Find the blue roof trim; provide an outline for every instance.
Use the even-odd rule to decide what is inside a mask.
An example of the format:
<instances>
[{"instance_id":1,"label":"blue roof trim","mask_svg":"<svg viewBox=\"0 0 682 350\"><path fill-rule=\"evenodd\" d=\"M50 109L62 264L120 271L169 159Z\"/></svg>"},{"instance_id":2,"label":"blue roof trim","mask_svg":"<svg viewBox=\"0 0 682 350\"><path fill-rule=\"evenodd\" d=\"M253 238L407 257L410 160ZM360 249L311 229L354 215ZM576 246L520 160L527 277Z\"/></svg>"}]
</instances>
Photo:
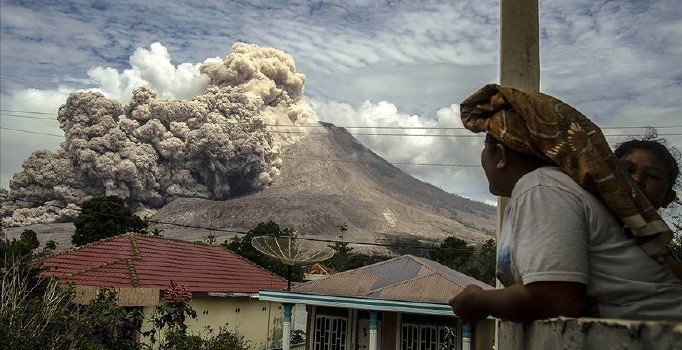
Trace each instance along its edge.
<instances>
[{"instance_id":1,"label":"blue roof trim","mask_svg":"<svg viewBox=\"0 0 682 350\"><path fill-rule=\"evenodd\" d=\"M341 307L368 310L406 312L420 314L451 316L455 317L453 310L449 305L431 303L413 302L361 298L297 293L293 292L282 291L260 290L258 299L268 301L283 302L322 306Z\"/></svg>"}]
</instances>

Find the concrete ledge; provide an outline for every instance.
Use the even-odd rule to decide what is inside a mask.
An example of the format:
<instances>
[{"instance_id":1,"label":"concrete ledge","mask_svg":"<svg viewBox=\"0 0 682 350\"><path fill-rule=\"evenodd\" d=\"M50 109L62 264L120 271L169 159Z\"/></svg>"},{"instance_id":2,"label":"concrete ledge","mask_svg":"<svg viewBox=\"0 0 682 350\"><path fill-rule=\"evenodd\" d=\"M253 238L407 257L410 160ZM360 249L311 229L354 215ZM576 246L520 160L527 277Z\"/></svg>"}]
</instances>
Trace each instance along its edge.
<instances>
[{"instance_id":1,"label":"concrete ledge","mask_svg":"<svg viewBox=\"0 0 682 350\"><path fill-rule=\"evenodd\" d=\"M616 349L648 349L657 350L682 349L682 323L647 321L640 321L582 318L557 318L538 321L526 325L505 321L500 321L498 341L500 350L535 349L597 349L601 350Z\"/></svg>"}]
</instances>

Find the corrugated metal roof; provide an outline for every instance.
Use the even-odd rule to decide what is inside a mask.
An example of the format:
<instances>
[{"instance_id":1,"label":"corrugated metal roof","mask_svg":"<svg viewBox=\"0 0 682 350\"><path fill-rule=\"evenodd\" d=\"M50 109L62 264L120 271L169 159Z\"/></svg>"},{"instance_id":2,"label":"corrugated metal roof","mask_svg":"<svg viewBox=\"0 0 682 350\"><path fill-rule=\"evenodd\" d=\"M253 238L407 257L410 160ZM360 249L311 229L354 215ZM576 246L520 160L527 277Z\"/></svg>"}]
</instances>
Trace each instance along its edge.
<instances>
[{"instance_id":1,"label":"corrugated metal roof","mask_svg":"<svg viewBox=\"0 0 682 350\"><path fill-rule=\"evenodd\" d=\"M122 287L168 288L171 280L188 287L192 292L256 293L260 289L286 289L286 281L222 247L184 241L134 234L125 234L96 242L44 259L41 264L48 269L42 275L48 277L59 277L65 283L74 283L80 285Z\"/></svg>"},{"instance_id":2,"label":"corrugated metal roof","mask_svg":"<svg viewBox=\"0 0 682 350\"><path fill-rule=\"evenodd\" d=\"M446 267L434 261L410 255L405 255L400 257L356 269L335 274L320 280L303 283L293 288L292 291L309 294L345 296L390 300L446 303L468 285L473 284L480 286L484 289L494 289L493 287L464 274Z\"/></svg>"}]
</instances>

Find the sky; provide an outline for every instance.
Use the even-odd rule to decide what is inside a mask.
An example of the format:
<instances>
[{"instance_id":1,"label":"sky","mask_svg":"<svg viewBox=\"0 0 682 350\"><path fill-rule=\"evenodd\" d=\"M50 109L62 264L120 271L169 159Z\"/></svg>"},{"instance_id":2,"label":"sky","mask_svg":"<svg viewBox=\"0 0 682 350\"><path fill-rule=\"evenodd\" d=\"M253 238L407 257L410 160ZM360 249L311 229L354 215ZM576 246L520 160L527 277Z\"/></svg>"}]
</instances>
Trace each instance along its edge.
<instances>
[{"instance_id":1,"label":"sky","mask_svg":"<svg viewBox=\"0 0 682 350\"><path fill-rule=\"evenodd\" d=\"M13 173L20 170L22 160L37 149L57 150L62 138L14 131L7 128L62 135L55 114L70 92L93 88L125 103L133 88L144 83L168 98L191 98L206 83L198 73L198 66L207 59L224 58L236 41L281 49L294 57L297 70L307 76L304 95L314 107L320 120L347 126L461 127L458 103L485 84L499 81L499 2L490 0L434 1L206 1L0 1L0 110L0 187L7 187ZM553 95L586 114L609 134L641 135L645 130L626 127L682 125L682 70L679 63L682 52L682 4L677 0L632 1L565 0L540 0L541 91ZM470 165L479 163L481 138L357 135L360 141L390 162ZM405 172L450 192L494 204L481 167L399 165ZM659 128L670 144L682 149L681 128ZM30 115L8 111L39 111L44 119L25 119L16 115ZM459 134L458 130L407 130L412 134L442 133ZM357 134L387 132L396 130L349 129ZM607 137L614 144L628 137Z\"/></svg>"}]
</instances>

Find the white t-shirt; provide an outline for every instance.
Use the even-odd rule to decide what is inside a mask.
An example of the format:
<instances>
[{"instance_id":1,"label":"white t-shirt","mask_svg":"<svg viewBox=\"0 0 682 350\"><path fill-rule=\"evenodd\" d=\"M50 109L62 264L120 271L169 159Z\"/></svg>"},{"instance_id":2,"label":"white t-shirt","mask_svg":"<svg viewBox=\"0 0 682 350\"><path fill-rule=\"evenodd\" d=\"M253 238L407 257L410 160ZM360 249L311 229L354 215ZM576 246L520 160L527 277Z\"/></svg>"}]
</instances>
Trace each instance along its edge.
<instances>
[{"instance_id":1,"label":"white t-shirt","mask_svg":"<svg viewBox=\"0 0 682 350\"><path fill-rule=\"evenodd\" d=\"M520 280L525 285L533 282L560 281L586 284L588 297L596 301L600 317L609 318L667 320L682 321L682 282L674 277L667 269L648 256L636 242L623 231L622 225L596 197L582 188L568 176L555 167L543 167L522 177L514 187L510 201L505 211L497 262L497 277L506 287Z\"/></svg>"}]
</instances>

